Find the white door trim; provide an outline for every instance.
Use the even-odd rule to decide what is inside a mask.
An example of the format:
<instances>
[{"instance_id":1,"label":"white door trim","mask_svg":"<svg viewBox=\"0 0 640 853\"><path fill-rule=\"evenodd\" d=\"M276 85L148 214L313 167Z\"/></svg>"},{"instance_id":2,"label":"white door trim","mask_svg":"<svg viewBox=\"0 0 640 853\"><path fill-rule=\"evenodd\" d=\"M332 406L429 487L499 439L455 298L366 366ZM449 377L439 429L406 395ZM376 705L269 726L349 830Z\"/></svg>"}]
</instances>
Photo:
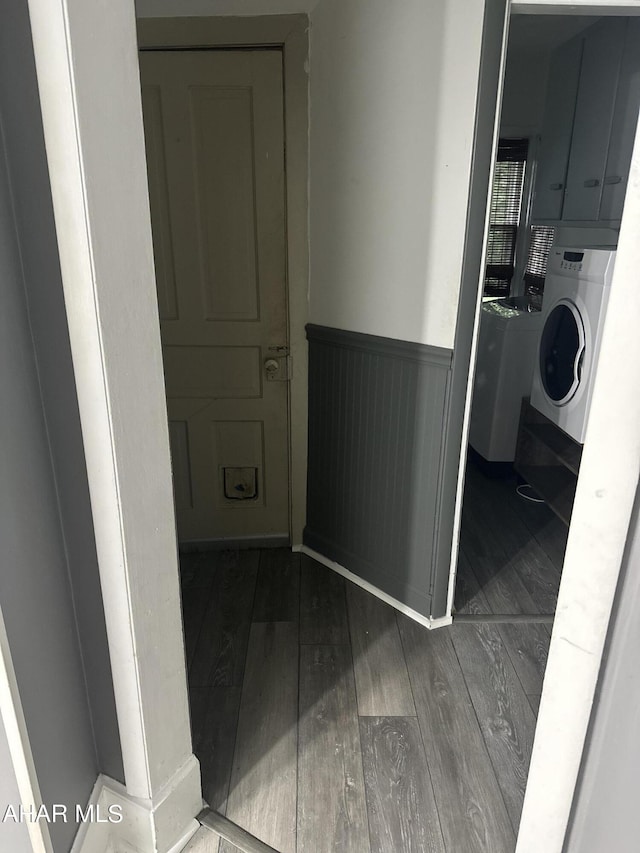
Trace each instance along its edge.
<instances>
[{"instance_id":1,"label":"white door trim","mask_svg":"<svg viewBox=\"0 0 640 853\"><path fill-rule=\"evenodd\" d=\"M640 341L635 322L640 313L640 295L637 288L637 271L640 266L640 245L636 237L640 226L640 137L637 133L623 215L617 257L580 472L534 742L523 811L518 834L516 853L561 853L570 816L617 583L621 567L640 470ZM534 3L513 1L511 6L528 13L579 14L640 14L639 2L597 4L587 0L568 3L539 0ZM479 289L473 308L475 316L457 498L448 605L451 609L455 578L469 414L478 330ZM496 122L494 144L500 127ZM503 69L497 83L502 86Z\"/></svg>"},{"instance_id":2,"label":"white door trim","mask_svg":"<svg viewBox=\"0 0 640 853\"><path fill-rule=\"evenodd\" d=\"M192 756L176 775L173 785L154 804L131 796L124 785L102 774L98 776L88 801L81 809L87 818L79 826L70 853L151 853L180 853L201 826L195 818L187 823L182 832L174 836L168 848L163 844L160 848L149 843L168 816L162 812L171 812L175 807L174 790L185 790L182 780L184 776L192 773L196 759Z\"/></svg>"},{"instance_id":3,"label":"white door trim","mask_svg":"<svg viewBox=\"0 0 640 853\"><path fill-rule=\"evenodd\" d=\"M640 297L637 286L640 252L640 137L637 133L611 289L565 559L516 853L533 853L542 849L551 853L562 851L578 776L613 603L627 538L640 470L640 341L635 321L640 314Z\"/></svg>"},{"instance_id":4,"label":"white door trim","mask_svg":"<svg viewBox=\"0 0 640 853\"><path fill-rule=\"evenodd\" d=\"M2 611L0 609L0 725L4 730L13 767L2 767L2 773L13 773L16 788L20 796L20 803L4 803L0 805L0 818L10 804L16 811L21 806L29 813L37 814L38 809L43 803L17 683ZM26 826L34 853L54 853L48 823L44 820L26 822Z\"/></svg>"},{"instance_id":5,"label":"white door trim","mask_svg":"<svg viewBox=\"0 0 640 853\"><path fill-rule=\"evenodd\" d=\"M98 4L66 0L28 0L70 340L87 468L127 794L141 800L150 817L140 835L139 850L165 853L188 830L201 806L199 765L192 754L183 641L168 435L150 224L134 14L130 0Z\"/></svg>"},{"instance_id":6,"label":"white door trim","mask_svg":"<svg viewBox=\"0 0 640 853\"><path fill-rule=\"evenodd\" d=\"M289 345L293 368L289 391L289 516L291 545L301 545L306 518L307 424L308 394L308 353L305 329L308 318L309 255L308 236L308 20L306 15L279 15L273 16L237 18L219 17L145 18L138 19L138 39L140 48L221 48L275 46L282 49L284 87L287 263L287 290Z\"/></svg>"}]
</instances>

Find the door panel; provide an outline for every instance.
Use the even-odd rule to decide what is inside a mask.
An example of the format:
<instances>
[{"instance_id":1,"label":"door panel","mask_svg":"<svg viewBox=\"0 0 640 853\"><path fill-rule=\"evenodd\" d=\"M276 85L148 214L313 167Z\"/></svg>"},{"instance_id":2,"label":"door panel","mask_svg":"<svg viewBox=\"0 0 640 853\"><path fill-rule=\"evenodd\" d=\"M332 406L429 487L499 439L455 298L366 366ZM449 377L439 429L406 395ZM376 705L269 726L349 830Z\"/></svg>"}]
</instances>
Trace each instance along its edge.
<instances>
[{"instance_id":1,"label":"door panel","mask_svg":"<svg viewBox=\"0 0 640 853\"><path fill-rule=\"evenodd\" d=\"M261 352L259 347L249 346L224 347L220 346L186 346L165 345L163 353L166 391L170 398L192 397L205 398L262 398L262 369Z\"/></svg>"},{"instance_id":2,"label":"door panel","mask_svg":"<svg viewBox=\"0 0 640 853\"><path fill-rule=\"evenodd\" d=\"M287 354L282 64L280 51L228 51L157 51L141 53L141 72L151 207L179 539L183 541L288 534L288 386L285 369L267 373L264 362Z\"/></svg>"},{"instance_id":3,"label":"door panel","mask_svg":"<svg viewBox=\"0 0 640 853\"><path fill-rule=\"evenodd\" d=\"M251 88L246 87L235 89L227 88L199 87L191 92L191 112L194 124L195 166L203 268L202 273L206 320L259 320L259 301L256 253L257 244L254 211L255 184L254 179ZM227 132L220 135L220 127L226 128Z\"/></svg>"}]
</instances>

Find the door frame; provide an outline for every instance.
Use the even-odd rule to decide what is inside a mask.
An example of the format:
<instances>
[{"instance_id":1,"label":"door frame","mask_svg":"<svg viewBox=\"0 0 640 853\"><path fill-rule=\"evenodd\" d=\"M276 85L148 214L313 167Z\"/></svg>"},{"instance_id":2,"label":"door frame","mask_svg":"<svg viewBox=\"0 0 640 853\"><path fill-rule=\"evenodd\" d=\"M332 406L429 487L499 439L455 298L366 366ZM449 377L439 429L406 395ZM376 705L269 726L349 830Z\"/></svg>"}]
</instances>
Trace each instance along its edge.
<instances>
[{"instance_id":1,"label":"door frame","mask_svg":"<svg viewBox=\"0 0 640 853\"><path fill-rule=\"evenodd\" d=\"M308 245L308 19L305 14L253 17L203 17L139 18L137 22L138 44L140 50L166 49L277 48L281 50L283 59L285 170L286 295L288 332L292 369L288 398L289 470L289 534L292 547L301 547L306 517L307 422L308 390L308 355L305 327L308 321L309 252Z\"/></svg>"},{"instance_id":2,"label":"door frame","mask_svg":"<svg viewBox=\"0 0 640 853\"><path fill-rule=\"evenodd\" d=\"M126 787L99 777L94 791L100 798L105 787L126 807L118 831L120 844L142 851L180 850L199 826L195 818L202 806L200 771L191 740L169 446L151 232L135 22L131 0L113 0L109 3L79 3L72 0L28 0L28 5L69 336L83 440ZM76 846L96 842L92 829Z\"/></svg>"},{"instance_id":3,"label":"door frame","mask_svg":"<svg viewBox=\"0 0 640 853\"><path fill-rule=\"evenodd\" d=\"M139 86L136 76L133 3L123 0L97 5L29 0L48 153L87 462L128 791L137 798L151 798L168 787L162 768L181 778L190 746L175 556L166 421L161 422L162 378L154 287ZM640 226L640 143L637 139L620 237L614 290L610 303L567 556L518 841L518 853L560 853L572 802L617 578L619 573L640 466L640 393L629 392L640 375L640 341L633 318L640 316L640 293L633 286L640 263L640 247L635 237ZM307 232L306 106L304 135L288 153L288 164L303 181L288 184L289 218ZM481 251L472 264L466 257L459 319L476 326ZM296 239L289 262L292 299L306 304L307 243ZM145 336L128 335L120 306L128 283L134 282L135 319ZM286 104L307 105L306 72L291 91L287 78L287 40L284 36ZM199 809L194 784L172 813L177 825ZM216 19L215 24L247 43L250 19ZM486 34L505 51L504 15L487 16ZM481 62L480 85L490 89L501 81L501 63ZM306 62L307 16L296 16L301 22L295 54L300 67ZM476 151L472 181L488 183L488 168ZM120 169L109 171L114 148L132 184L121 188ZM609 411L609 386L627 403L613 418ZM623 342L628 370L623 378L617 376L617 341ZM581 565L595 551L600 556L598 569L586 580ZM603 5L572 0L573 9L602 14ZM469 339L466 366L460 358L460 376L468 378L474 361ZM639 3L606 6L608 13L640 11ZM464 433L466 384L462 383L459 442ZM535 5L540 11L563 10L563 4L519 4L520 10ZM482 235L485 216L473 211L475 233ZM263 28L278 30L285 18L264 19ZM160 685L176 702L157 702ZM192 19L201 42L205 19ZM485 0L489 11L505 0ZM132 204L116 207L124 193ZM162 682L164 660L171 664ZM113 112L104 113L105 95ZM139 424L132 439L130 425ZM154 19L155 28L168 22Z\"/></svg>"},{"instance_id":4,"label":"door frame","mask_svg":"<svg viewBox=\"0 0 640 853\"><path fill-rule=\"evenodd\" d=\"M563 570L517 843L516 853L562 853L580 770L614 597L627 541L640 469L640 381L640 348L634 318L640 315L640 299L635 288L640 251L636 235L640 226L640 132L637 132L620 232L615 271L603 339ZM447 613L452 612L459 541L467 447L486 252L492 167L499 135L499 119L510 14L553 14L640 15L640 3L547 0L507 2L506 21L501 20L500 0L487 0L467 229L455 343L447 445L449 454L449 493L442 496L453 523L443 534L451 542ZM498 96L497 110L487 110L492 93ZM491 124L493 124L492 157L487 161ZM624 377L619 370L621 353L625 361Z\"/></svg>"}]
</instances>

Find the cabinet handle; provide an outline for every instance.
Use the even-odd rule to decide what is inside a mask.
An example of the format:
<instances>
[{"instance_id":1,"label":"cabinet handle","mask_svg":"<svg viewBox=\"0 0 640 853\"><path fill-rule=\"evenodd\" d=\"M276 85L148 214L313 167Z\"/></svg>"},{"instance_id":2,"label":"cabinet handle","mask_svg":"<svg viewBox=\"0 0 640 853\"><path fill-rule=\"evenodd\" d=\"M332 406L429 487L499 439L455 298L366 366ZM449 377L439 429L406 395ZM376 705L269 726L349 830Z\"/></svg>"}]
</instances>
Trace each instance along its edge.
<instances>
[{"instance_id":1,"label":"cabinet handle","mask_svg":"<svg viewBox=\"0 0 640 853\"><path fill-rule=\"evenodd\" d=\"M562 183L553 183L549 185L549 189L552 190L557 191L555 190L560 190L564 187Z\"/></svg>"},{"instance_id":2,"label":"cabinet handle","mask_svg":"<svg viewBox=\"0 0 640 853\"><path fill-rule=\"evenodd\" d=\"M622 177L620 176L607 176L604 180L604 184L609 185L613 185L622 182Z\"/></svg>"},{"instance_id":3,"label":"cabinet handle","mask_svg":"<svg viewBox=\"0 0 640 853\"><path fill-rule=\"evenodd\" d=\"M599 180L594 178L595 179L589 179L584 181L584 187L589 188L591 188L596 187L600 185L600 181Z\"/></svg>"}]
</instances>

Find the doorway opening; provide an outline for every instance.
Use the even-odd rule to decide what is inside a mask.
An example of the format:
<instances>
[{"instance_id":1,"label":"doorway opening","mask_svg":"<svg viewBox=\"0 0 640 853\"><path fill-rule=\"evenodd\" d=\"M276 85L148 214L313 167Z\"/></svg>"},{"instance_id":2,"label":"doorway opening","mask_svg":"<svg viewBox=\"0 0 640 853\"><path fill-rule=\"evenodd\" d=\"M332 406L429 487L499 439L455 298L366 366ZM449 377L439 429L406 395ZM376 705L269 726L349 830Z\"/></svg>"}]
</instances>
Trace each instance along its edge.
<instances>
[{"instance_id":1,"label":"doorway opening","mask_svg":"<svg viewBox=\"0 0 640 853\"><path fill-rule=\"evenodd\" d=\"M283 772L279 796L288 801L288 808L275 814L289 814L289 829L280 827L291 842L290 823L292 813L300 818L300 799L292 805L290 769L301 773L306 758L291 748L297 731L297 743L317 708L344 687L350 707L350 720L340 733L360 743L353 761L359 812L358 831L354 831L355 849L362 849L367 797L375 798L381 791L367 786L366 764L377 773L386 756L378 750L383 740L391 750L408 738L407 730L367 730L365 721L369 714L362 710L360 692L366 690L358 681L376 660L377 646L384 646L384 655L378 655L378 673L391 673L401 695L410 696L414 713L375 710L380 717L415 716L421 721L414 746L423 763L415 766L415 779L422 777L421 801L430 819L420 824L420 832L431 832L436 824L441 828L438 843L444 849L458 849L466 830L451 820L450 806L456 802L451 780L462 767L450 756L451 731L442 723L437 733L440 740L429 741L430 723L436 712L443 713L443 708L429 708L429 693L419 691L424 684L436 685L446 672L456 674L450 685L457 716L466 701L465 723L474 754L483 756L479 764L490 797L482 804L487 827L491 827L487 849L511 851L517 833L535 724L535 711L540 693L549 632L545 622L550 615L546 607L554 593L541 584L548 601L536 605L536 612L492 612L487 595L475 594L484 612L469 612L466 616L510 616L512 628L482 629L474 637L472 629L459 631L453 643L442 635L430 637L341 580L336 590L333 576L306 562L304 573L295 557L279 552L279 563L269 566L277 552L251 552L199 557L188 560L184 576L188 596L194 600L196 614L191 623L194 634L192 666L205 672L203 683L193 685L194 734L204 764L210 756L215 773L223 766L221 744L216 739L227 725L215 714L229 702L232 730L226 743L236 742L233 752L227 755L227 788L218 808L227 809L231 801L237 819L258 832L252 806L240 795L245 785L252 789L255 770L262 773L261 791L272 789L273 774ZM508 743L492 740L490 709L486 703L486 682L482 673L491 659L511 667L507 687L520 686L515 706L517 713L508 722L519 734L515 750ZM251 715L256 693L264 697L263 687L274 690L275 679L259 680L269 672L263 654L270 649L288 662L276 670L280 678L294 663L295 679L308 678L309 703L295 704L295 692L287 680L286 689L271 694L273 718L278 721L265 741L253 736L257 721ZM304 582L311 583L314 576L319 587L309 594L328 622L329 633L316 633L314 641L303 642ZM549 548L556 548L555 572L559 583L563 528L558 528L555 516L545 515L535 539L538 555L542 550L553 563ZM350 630L351 656L342 657L333 652L324 657L317 648L343 645L331 621L336 612L341 612L341 631ZM539 524L537 519L527 521L519 509L504 504L503 515L520 536ZM378 620L380 630L372 636L368 627L363 629L365 637L359 650L352 646L359 614L367 614L362 624L369 626ZM226 598L230 612L209 611L206 605L218 606L235 581L245 579L247 586ZM218 645L220 657L198 657L197 646ZM277 754L281 746L287 755L266 773L263 759ZM494 655L495 649L507 647L506 635L521 670L519 674L510 656ZM503 307L518 312L518 300L527 299L527 293L509 293L514 302ZM474 594L466 589L459 609L476 607L469 602ZM507 560L513 543L496 546ZM522 649L517 628L523 628L529 647ZM467 584L472 584L480 570L471 566ZM443 769L441 786L432 777L437 768ZM518 616L525 616L532 627L518 626ZM310 746L319 740L318 732L311 731ZM426 744L435 743L433 754L426 756ZM306 660L308 671L303 667L304 655L310 655L309 646L316 649ZM450 757L444 769L440 760L445 753ZM271 603L268 608L260 603L264 594ZM537 576L529 575L530 583L539 585ZM483 508L487 497L481 494L479 505ZM242 613L233 608L244 600ZM549 520L556 525L555 532L546 526ZM331 713L336 718L341 709L334 707ZM204 732L217 733L208 741ZM230 648L235 649L229 659L224 659ZM307 803L315 800L307 790ZM214 567L204 565L207 561L220 564ZM496 503L504 499L495 492ZM269 584L261 584L264 577L269 577ZM275 628L278 623L286 623L287 627ZM522 684L527 677L529 692ZM326 778L334 775L329 767ZM480 514L480 528L485 524ZM317 836L317 825L311 834Z\"/></svg>"},{"instance_id":2,"label":"doorway opening","mask_svg":"<svg viewBox=\"0 0 640 853\"><path fill-rule=\"evenodd\" d=\"M640 103L639 20L621 16L511 15L499 135L490 202L486 266L482 288L475 374L472 395L454 605L454 623L473 622L486 643L504 651L503 685L511 696L519 695L521 745L528 743L523 796L564 560L601 337L615 263L619 231Z\"/></svg>"}]
</instances>

